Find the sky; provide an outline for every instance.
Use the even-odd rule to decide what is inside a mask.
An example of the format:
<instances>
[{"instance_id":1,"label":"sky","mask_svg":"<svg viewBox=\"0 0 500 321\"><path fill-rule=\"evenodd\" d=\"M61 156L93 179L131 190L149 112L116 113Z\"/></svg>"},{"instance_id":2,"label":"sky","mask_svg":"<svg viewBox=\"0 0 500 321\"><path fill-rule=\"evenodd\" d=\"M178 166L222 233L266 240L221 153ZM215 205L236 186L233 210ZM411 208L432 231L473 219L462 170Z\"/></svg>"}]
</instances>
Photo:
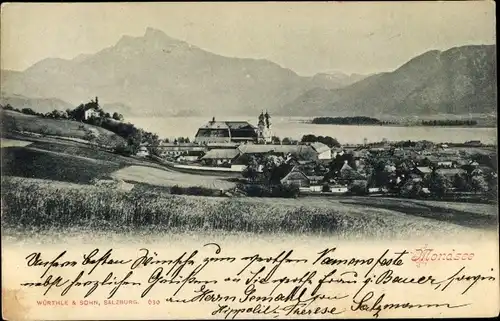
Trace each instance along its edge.
<instances>
[{"instance_id":1,"label":"sky","mask_svg":"<svg viewBox=\"0 0 500 321\"><path fill-rule=\"evenodd\" d=\"M50 3L18 3L2 4L1 21L1 69L22 70L48 57L70 59L80 54L94 53L106 47L114 45L123 35L142 36L148 27L162 30L171 37L186 41L203 49L220 55L271 60L302 75L336 71L366 74L393 70L418 55L432 49L445 50L455 46L471 44L495 44L495 9L493 1L447 1L443 2L339 2L243 3L74 3L70 4Z\"/></svg>"}]
</instances>

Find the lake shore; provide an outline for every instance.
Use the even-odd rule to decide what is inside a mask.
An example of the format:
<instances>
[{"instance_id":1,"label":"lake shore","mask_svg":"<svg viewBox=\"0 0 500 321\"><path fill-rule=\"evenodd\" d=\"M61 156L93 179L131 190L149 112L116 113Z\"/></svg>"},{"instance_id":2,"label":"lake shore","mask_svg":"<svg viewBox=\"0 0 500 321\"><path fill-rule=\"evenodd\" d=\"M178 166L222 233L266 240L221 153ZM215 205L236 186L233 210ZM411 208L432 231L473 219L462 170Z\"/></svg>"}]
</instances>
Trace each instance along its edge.
<instances>
[{"instance_id":1,"label":"lake shore","mask_svg":"<svg viewBox=\"0 0 500 321\"><path fill-rule=\"evenodd\" d=\"M405 124L399 123L393 124L389 123L377 124L333 124L319 123L315 123L311 120L307 121L298 121L296 122L301 123L314 125L318 125L341 126L370 126L393 127L419 127L442 128L475 128L480 129L485 128L496 128L496 126L494 125L438 125L414 124Z\"/></svg>"}]
</instances>

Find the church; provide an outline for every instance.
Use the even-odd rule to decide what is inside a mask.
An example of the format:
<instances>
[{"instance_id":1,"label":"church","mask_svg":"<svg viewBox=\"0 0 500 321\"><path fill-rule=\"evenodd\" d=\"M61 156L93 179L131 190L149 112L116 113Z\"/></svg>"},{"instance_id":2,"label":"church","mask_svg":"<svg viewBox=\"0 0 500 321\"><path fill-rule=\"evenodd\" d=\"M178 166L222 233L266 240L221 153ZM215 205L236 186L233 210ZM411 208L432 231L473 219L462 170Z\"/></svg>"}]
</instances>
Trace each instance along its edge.
<instances>
[{"instance_id":1,"label":"church","mask_svg":"<svg viewBox=\"0 0 500 321\"><path fill-rule=\"evenodd\" d=\"M258 119L258 126L256 127L246 121L216 121L215 117L205 125L199 128L196 134L194 142L200 144L225 144L232 143L236 144L247 143L262 144L271 143L272 139L270 116L267 111L261 113Z\"/></svg>"}]
</instances>

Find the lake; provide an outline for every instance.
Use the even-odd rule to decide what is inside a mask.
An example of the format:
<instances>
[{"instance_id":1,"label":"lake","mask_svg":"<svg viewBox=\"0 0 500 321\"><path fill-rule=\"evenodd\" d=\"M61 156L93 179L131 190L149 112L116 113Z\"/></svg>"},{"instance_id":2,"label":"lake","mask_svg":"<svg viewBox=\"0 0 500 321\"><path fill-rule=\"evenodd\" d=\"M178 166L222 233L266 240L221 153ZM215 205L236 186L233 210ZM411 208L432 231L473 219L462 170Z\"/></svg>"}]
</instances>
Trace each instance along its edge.
<instances>
[{"instance_id":1,"label":"lake","mask_svg":"<svg viewBox=\"0 0 500 321\"><path fill-rule=\"evenodd\" d=\"M310 134L335 137L341 144L363 144L365 137L368 142L379 142L385 139L392 141L413 140L425 140L436 142L462 143L471 140L478 140L486 144L496 144L497 128L443 127L430 127L416 126L410 127L388 126L365 126L343 125L324 125L305 123L306 118L286 117L274 117L271 119L273 134L281 138L288 137L299 140L303 135ZM186 137L193 139L199 127L212 120L208 117L131 117L126 120L145 130L158 134L161 138ZM215 120L227 120L248 121L256 126L257 117L233 116Z\"/></svg>"}]
</instances>

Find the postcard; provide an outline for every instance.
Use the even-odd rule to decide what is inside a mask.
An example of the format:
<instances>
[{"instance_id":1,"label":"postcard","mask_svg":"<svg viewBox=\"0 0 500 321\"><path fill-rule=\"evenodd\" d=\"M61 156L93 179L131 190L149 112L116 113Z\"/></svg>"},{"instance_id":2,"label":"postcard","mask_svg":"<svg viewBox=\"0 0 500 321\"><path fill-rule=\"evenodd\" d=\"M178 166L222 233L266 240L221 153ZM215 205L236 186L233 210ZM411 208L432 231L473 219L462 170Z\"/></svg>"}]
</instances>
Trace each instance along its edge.
<instances>
[{"instance_id":1,"label":"postcard","mask_svg":"<svg viewBox=\"0 0 500 321\"><path fill-rule=\"evenodd\" d=\"M5 320L253 319L414 318L490 317L499 316L499 270L496 28L494 1L392 2L81 3L6 3L1 6L1 189L2 313Z\"/></svg>"}]
</instances>

